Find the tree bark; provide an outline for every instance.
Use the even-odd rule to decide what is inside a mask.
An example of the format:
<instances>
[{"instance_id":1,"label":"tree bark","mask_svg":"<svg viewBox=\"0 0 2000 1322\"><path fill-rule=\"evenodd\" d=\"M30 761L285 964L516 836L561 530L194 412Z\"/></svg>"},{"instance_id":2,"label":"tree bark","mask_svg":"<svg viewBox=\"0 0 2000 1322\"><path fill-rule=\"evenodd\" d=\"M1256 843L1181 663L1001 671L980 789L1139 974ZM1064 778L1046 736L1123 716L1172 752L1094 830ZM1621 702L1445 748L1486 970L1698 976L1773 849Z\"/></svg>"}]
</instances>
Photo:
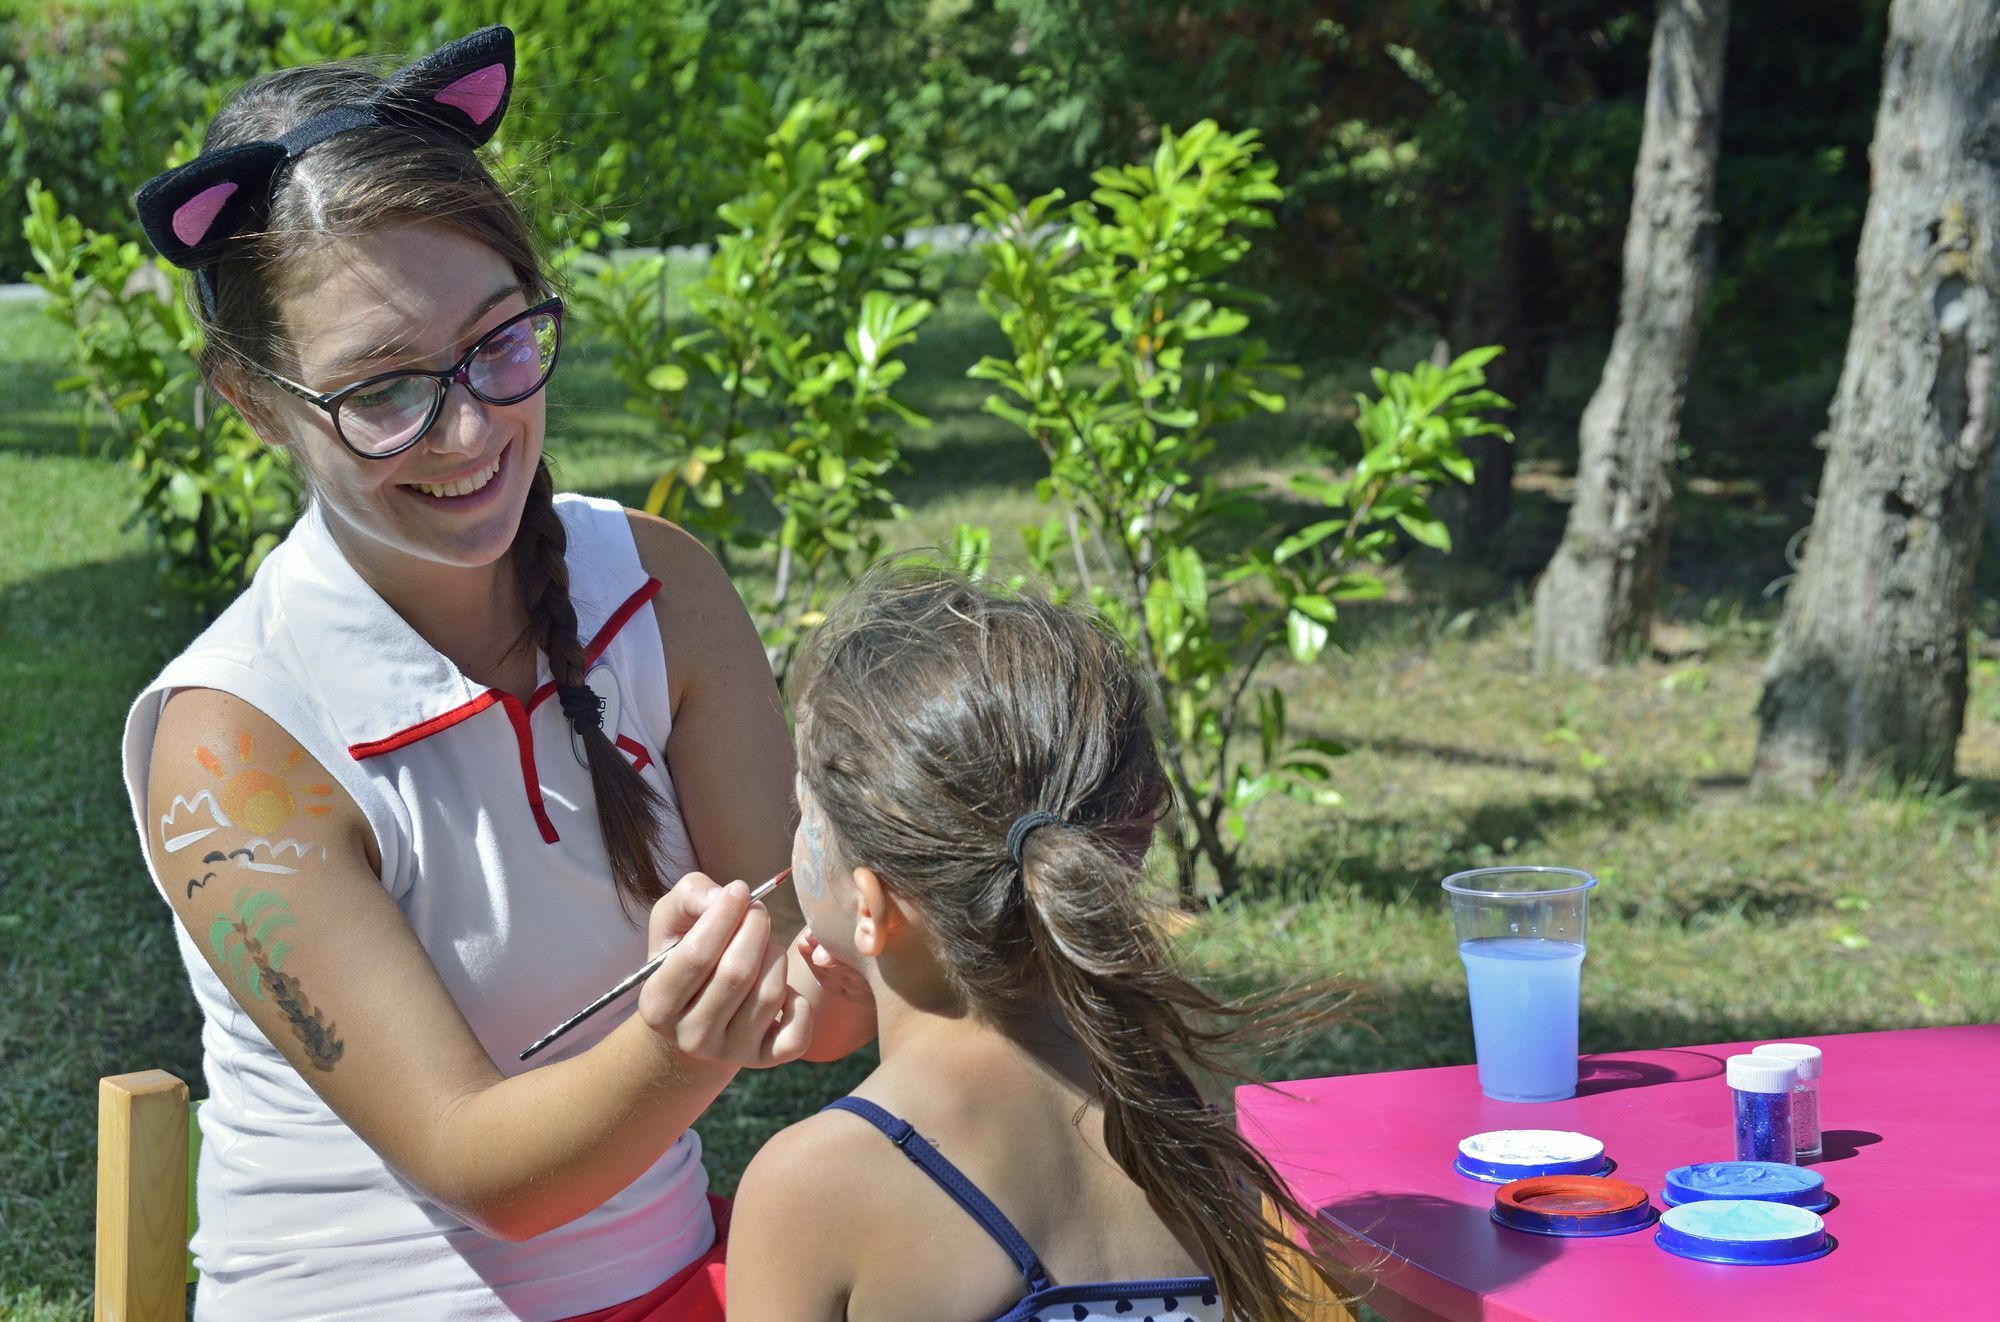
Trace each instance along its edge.
<instances>
[{"instance_id":1,"label":"tree bark","mask_svg":"<svg viewBox=\"0 0 2000 1322\"><path fill-rule=\"evenodd\" d=\"M1713 263L1714 179L1720 126L1728 0L1661 0L1651 48L1644 124L1624 249L1619 323L1599 385L1581 419L1577 494L1561 542L1534 594L1536 667L1596 672L1644 647L1650 635L1669 535L1673 476L1687 378Z\"/></svg>"},{"instance_id":2,"label":"tree bark","mask_svg":"<svg viewBox=\"0 0 2000 1322\"><path fill-rule=\"evenodd\" d=\"M1507 351L1486 368L1489 387L1512 403L1517 417L1526 412L1543 377L1542 346L1531 341L1529 329L1535 246L1528 196L1512 172L1527 153L1502 151L1504 178L1489 183L1475 203L1486 213L1494 237L1489 253L1459 277L1440 346L1441 367L1458 354L1483 345L1500 344ZM1504 532L1511 516L1516 447L1503 437L1474 437L1464 449L1475 470L1470 487L1452 490L1439 507L1452 531L1453 549L1460 557L1501 568ZM1518 144L1528 136L1541 113L1540 22L1535 0L1512 0L1496 7L1489 18L1512 51L1513 76L1501 79L1486 101L1505 143Z\"/></svg>"},{"instance_id":3,"label":"tree bark","mask_svg":"<svg viewBox=\"0 0 2000 1322\"><path fill-rule=\"evenodd\" d=\"M1754 783L1791 792L1864 782L1881 775L1943 779L1952 775L1966 697L1968 627L1996 428L1994 405L1996 334L2000 334L1993 247L2000 201L2000 0L1897 0L1891 10L1882 91L1871 155L1871 192L1857 260L1855 314L1824 444L1829 452L1804 563L1788 598L1762 696Z\"/></svg>"}]
</instances>

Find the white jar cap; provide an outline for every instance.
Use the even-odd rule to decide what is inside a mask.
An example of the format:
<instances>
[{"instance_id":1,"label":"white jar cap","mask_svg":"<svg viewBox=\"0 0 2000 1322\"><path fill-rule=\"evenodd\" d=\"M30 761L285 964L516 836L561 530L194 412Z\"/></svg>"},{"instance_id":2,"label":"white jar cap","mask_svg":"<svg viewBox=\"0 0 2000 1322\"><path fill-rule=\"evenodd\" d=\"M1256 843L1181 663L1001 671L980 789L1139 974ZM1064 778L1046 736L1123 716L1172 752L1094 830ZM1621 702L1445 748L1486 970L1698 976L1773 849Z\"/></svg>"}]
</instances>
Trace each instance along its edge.
<instances>
[{"instance_id":1,"label":"white jar cap","mask_svg":"<svg viewBox=\"0 0 2000 1322\"><path fill-rule=\"evenodd\" d=\"M1744 1054L1729 1057L1725 1065L1728 1087L1740 1091L1777 1094L1790 1092L1799 1076L1793 1062L1776 1056Z\"/></svg>"},{"instance_id":2,"label":"white jar cap","mask_svg":"<svg viewBox=\"0 0 2000 1322\"><path fill-rule=\"evenodd\" d=\"M1822 1053L1820 1048L1806 1044L1790 1043L1762 1044L1754 1048L1751 1054L1786 1059L1795 1064L1799 1078L1804 1081L1814 1081L1822 1076Z\"/></svg>"}]
</instances>

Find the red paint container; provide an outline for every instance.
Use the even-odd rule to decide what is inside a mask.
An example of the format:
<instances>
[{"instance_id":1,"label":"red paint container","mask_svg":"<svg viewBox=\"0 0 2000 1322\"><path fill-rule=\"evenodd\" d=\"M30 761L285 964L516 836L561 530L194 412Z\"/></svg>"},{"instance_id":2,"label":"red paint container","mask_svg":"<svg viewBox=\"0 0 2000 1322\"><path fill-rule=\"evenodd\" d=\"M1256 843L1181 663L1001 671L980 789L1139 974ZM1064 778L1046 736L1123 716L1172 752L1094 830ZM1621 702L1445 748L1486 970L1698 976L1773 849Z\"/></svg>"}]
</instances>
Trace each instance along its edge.
<instances>
[{"instance_id":1,"label":"red paint container","mask_svg":"<svg viewBox=\"0 0 2000 1322\"><path fill-rule=\"evenodd\" d=\"M1628 1233L1650 1226L1657 1216L1644 1189L1627 1181L1611 1178L1573 1175L1538 1177L1515 1181L1496 1189L1492 1218L1505 1228L1555 1237L1597 1237Z\"/></svg>"}]
</instances>

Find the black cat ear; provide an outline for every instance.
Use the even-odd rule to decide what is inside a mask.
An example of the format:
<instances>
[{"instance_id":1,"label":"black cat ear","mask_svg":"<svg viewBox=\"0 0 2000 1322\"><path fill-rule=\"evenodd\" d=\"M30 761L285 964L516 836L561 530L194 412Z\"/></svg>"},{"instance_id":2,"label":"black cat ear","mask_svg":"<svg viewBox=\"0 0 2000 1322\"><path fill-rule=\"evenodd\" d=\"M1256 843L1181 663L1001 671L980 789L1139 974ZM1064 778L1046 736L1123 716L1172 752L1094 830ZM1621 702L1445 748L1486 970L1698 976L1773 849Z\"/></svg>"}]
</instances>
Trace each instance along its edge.
<instances>
[{"instance_id":1,"label":"black cat ear","mask_svg":"<svg viewBox=\"0 0 2000 1322\"><path fill-rule=\"evenodd\" d=\"M202 155L147 182L138 192L133 203L144 234L163 258L182 269L193 269L213 263L225 241L255 224L268 204L273 173L286 160L286 149L276 142L252 142Z\"/></svg>"},{"instance_id":2,"label":"black cat ear","mask_svg":"<svg viewBox=\"0 0 2000 1322\"><path fill-rule=\"evenodd\" d=\"M514 38L511 29L496 24L445 45L393 76L383 102L449 126L475 148L490 139L504 116L511 93L514 71Z\"/></svg>"}]
</instances>

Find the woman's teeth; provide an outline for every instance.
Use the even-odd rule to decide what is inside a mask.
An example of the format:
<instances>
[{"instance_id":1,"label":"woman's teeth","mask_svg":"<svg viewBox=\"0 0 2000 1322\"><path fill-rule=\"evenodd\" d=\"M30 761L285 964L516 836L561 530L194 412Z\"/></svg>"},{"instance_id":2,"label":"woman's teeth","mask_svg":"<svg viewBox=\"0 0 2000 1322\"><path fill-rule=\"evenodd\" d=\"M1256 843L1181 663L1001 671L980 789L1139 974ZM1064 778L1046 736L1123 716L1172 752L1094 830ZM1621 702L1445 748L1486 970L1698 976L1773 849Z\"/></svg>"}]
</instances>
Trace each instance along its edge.
<instances>
[{"instance_id":1,"label":"woman's teeth","mask_svg":"<svg viewBox=\"0 0 2000 1322\"><path fill-rule=\"evenodd\" d=\"M482 488L495 476L500 466L500 458L496 458L489 466L467 477L446 485L415 483L409 484L421 492L436 497L456 497L470 494Z\"/></svg>"}]
</instances>

